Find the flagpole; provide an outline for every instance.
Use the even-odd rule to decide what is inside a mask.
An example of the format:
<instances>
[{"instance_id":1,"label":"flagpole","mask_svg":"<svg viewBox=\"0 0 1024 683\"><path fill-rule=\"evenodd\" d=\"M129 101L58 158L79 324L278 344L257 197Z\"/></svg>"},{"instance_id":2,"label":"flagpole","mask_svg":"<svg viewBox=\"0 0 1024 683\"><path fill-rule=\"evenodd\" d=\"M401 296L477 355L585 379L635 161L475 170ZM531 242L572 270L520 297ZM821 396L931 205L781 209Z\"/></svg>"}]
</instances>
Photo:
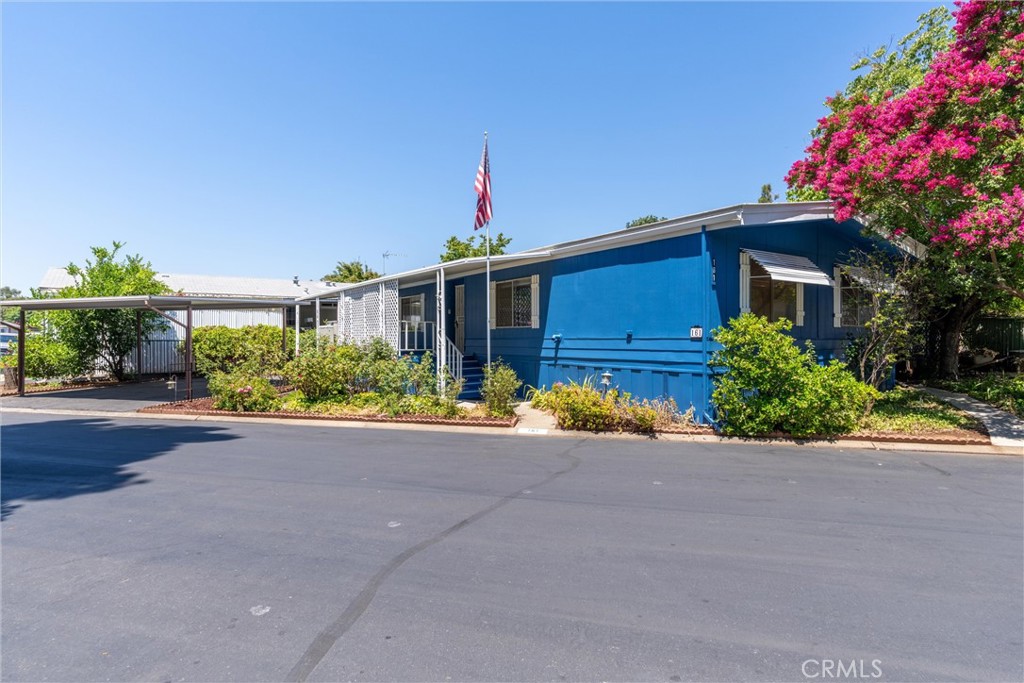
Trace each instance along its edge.
<instances>
[{"instance_id":1,"label":"flagpole","mask_svg":"<svg viewBox=\"0 0 1024 683\"><path fill-rule=\"evenodd\" d=\"M488 369L491 363L491 306L492 304L490 294L491 290L490 259L490 249L489 226L489 219L485 224L486 258L485 262L486 278L485 286L486 300L486 360ZM484 145L486 151L488 134L485 130L484 137ZM489 173L489 161L488 163L488 175Z\"/></svg>"},{"instance_id":2,"label":"flagpole","mask_svg":"<svg viewBox=\"0 0 1024 683\"><path fill-rule=\"evenodd\" d=\"M487 302L486 307L487 324L486 327L486 354L487 368L491 363L491 302L490 291L491 293L490 256L489 221L485 224L486 256L486 278L485 289Z\"/></svg>"}]
</instances>

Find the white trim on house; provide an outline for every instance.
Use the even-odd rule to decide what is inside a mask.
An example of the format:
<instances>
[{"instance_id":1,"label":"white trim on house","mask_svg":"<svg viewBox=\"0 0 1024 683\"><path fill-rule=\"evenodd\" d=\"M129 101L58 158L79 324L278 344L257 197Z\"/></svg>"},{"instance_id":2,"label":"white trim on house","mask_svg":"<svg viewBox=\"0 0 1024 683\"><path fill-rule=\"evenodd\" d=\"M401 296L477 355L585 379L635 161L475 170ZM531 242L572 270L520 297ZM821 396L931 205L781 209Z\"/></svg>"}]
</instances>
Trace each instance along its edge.
<instances>
[{"instance_id":1,"label":"white trim on house","mask_svg":"<svg viewBox=\"0 0 1024 683\"><path fill-rule=\"evenodd\" d=\"M491 272L520 265L634 245L672 237L699 233L703 227L710 231L745 225L788 224L798 221L833 219L832 203L827 201L793 202L771 204L741 204L667 220L634 228L622 229L594 236L510 254L491 256ZM443 266L448 280L484 272L486 259L482 256L428 266L359 283L340 285L339 291L383 280L398 279L402 288L433 283L436 271ZM317 296L311 295L299 300L312 300ZM333 297L333 292L326 295L321 298Z\"/></svg>"}]
</instances>

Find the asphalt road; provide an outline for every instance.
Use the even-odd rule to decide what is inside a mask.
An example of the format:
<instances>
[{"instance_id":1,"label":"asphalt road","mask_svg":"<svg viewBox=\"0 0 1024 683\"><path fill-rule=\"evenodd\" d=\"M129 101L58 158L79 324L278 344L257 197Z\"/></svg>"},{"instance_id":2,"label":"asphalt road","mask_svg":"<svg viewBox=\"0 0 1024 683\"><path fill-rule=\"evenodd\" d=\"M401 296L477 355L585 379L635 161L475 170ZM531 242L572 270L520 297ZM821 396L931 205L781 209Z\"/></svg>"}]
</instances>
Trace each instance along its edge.
<instances>
[{"instance_id":1,"label":"asphalt road","mask_svg":"<svg viewBox=\"0 0 1024 683\"><path fill-rule=\"evenodd\" d=\"M466 435L412 431L4 414L2 433L2 676L4 680L428 680L433 681L798 680L950 680L1024 680L1024 472L1019 458L586 439Z\"/></svg>"}]
</instances>

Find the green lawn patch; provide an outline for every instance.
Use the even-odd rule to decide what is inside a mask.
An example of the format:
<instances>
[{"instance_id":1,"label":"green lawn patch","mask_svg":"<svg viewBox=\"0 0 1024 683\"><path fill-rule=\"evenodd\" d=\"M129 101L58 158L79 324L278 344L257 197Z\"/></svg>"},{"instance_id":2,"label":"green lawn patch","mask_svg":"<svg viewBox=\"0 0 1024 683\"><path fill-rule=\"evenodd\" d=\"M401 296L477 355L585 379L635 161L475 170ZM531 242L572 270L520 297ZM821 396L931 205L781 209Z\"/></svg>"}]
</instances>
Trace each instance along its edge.
<instances>
[{"instance_id":1,"label":"green lawn patch","mask_svg":"<svg viewBox=\"0 0 1024 683\"><path fill-rule=\"evenodd\" d=\"M898 387L885 393L875 404L871 414L862 420L859 432L906 434L910 435L939 432L978 431L982 429L981 423L967 414L938 399L915 389Z\"/></svg>"}]
</instances>

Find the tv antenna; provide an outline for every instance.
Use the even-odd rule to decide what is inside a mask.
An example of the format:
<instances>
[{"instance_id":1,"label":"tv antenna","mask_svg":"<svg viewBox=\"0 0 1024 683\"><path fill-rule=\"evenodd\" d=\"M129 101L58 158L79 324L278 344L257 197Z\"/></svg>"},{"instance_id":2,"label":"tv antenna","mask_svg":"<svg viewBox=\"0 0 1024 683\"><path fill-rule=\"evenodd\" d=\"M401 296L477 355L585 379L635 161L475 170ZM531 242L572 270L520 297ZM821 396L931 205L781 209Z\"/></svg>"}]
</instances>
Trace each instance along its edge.
<instances>
[{"instance_id":1,"label":"tv antenna","mask_svg":"<svg viewBox=\"0 0 1024 683\"><path fill-rule=\"evenodd\" d=\"M405 257L404 254L395 253L387 250L382 254L383 267L382 271L382 275L386 274L387 260L392 257Z\"/></svg>"}]
</instances>

